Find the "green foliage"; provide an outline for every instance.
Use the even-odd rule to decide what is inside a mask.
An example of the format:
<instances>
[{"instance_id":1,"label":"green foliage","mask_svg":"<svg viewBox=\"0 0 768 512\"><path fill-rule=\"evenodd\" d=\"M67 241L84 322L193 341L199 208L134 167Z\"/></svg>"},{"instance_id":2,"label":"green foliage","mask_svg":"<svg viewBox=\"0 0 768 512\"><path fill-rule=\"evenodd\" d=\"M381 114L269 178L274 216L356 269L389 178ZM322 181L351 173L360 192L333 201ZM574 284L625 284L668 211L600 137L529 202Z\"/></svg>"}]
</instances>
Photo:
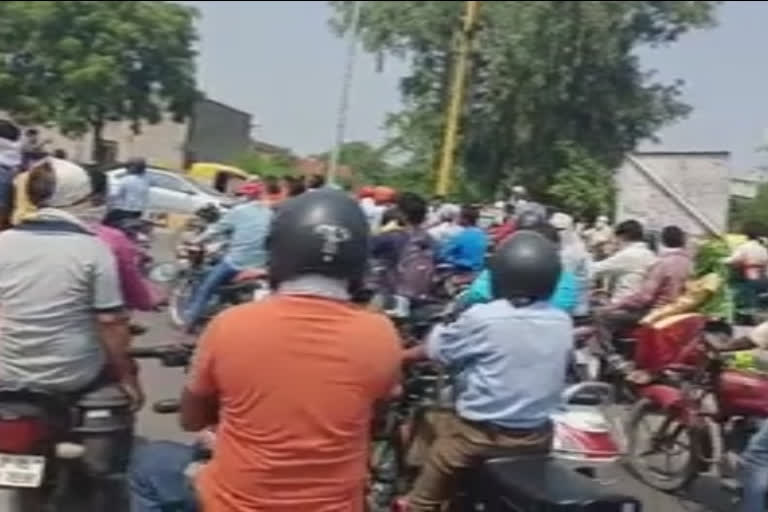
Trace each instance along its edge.
<instances>
[{"instance_id":1,"label":"green foliage","mask_svg":"<svg viewBox=\"0 0 768 512\"><path fill-rule=\"evenodd\" d=\"M249 173L263 178L268 176L275 177L282 177L294 173L294 166L293 157L289 155L274 155L267 156L253 151L249 151L240 155L231 161L231 165L235 166Z\"/></svg>"},{"instance_id":2,"label":"green foliage","mask_svg":"<svg viewBox=\"0 0 768 512\"><path fill-rule=\"evenodd\" d=\"M613 189L612 172L581 148L572 144L562 143L556 147L556 155L559 156L560 166L547 192L554 204L580 219L593 219L600 215L608 215L612 209Z\"/></svg>"},{"instance_id":3,"label":"green foliage","mask_svg":"<svg viewBox=\"0 0 768 512\"><path fill-rule=\"evenodd\" d=\"M712 239L705 242L698 247L694 261L694 276L701 277L710 273L715 273L728 272L728 266L722 262L730 253L730 249L728 245L724 240L718 239Z\"/></svg>"},{"instance_id":4,"label":"green foliage","mask_svg":"<svg viewBox=\"0 0 768 512\"><path fill-rule=\"evenodd\" d=\"M582 150L602 167L612 168L641 139L650 138L661 126L686 114L689 108L680 101L680 83L664 84L654 82L652 74L641 69L635 52L639 46L670 44L687 30L712 25L715 2L592 1L584 2L538 1L498 1L482 3L471 56L471 68L459 154L464 176L490 194L508 179L522 184L545 201L560 169L556 147L566 141ZM455 39L463 11L463 2L423 1L365 2L361 12L360 37L366 50L377 55L388 54L408 59L411 71L400 83L404 109L390 117L388 123L393 132L392 145L423 162L432 162L439 146L456 46ZM340 31L349 23L351 2L336 1L332 27Z\"/></svg>"},{"instance_id":5,"label":"green foliage","mask_svg":"<svg viewBox=\"0 0 768 512\"><path fill-rule=\"evenodd\" d=\"M694 261L694 277L699 278L711 273L717 274L723 283L716 293L704 304L699 308L699 312L714 318L721 318L730 321L733 317L735 307L733 291L729 283L731 272L729 266L724 263L724 259L730 254L730 249L725 241L721 239L711 239L699 246Z\"/></svg>"},{"instance_id":6,"label":"green foliage","mask_svg":"<svg viewBox=\"0 0 768 512\"><path fill-rule=\"evenodd\" d=\"M339 164L347 166L353 171L354 181L358 185L388 185L400 190L407 190L425 195L430 194L432 185L431 174L427 168L414 159L409 159L404 163L392 163L392 152L389 146L376 148L365 142L345 142L341 149ZM316 156L316 158L326 161L330 161L330 151Z\"/></svg>"},{"instance_id":7,"label":"green foliage","mask_svg":"<svg viewBox=\"0 0 768 512\"><path fill-rule=\"evenodd\" d=\"M768 235L768 184L764 184L759 187L757 195L752 199L732 198L730 207L729 222L731 230L738 232L742 232L746 226L751 225L760 227L763 231L763 235Z\"/></svg>"},{"instance_id":8,"label":"green foliage","mask_svg":"<svg viewBox=\"0 0 768 512\"><path fill-rule=\"evenodd\" d=\"M0 5L0 106L22 121L54 124L65 134L81 135L91 130L99 143L104 124L109 121L129 121L137 134L143 123L158 123L168 111L178 122L190 114L198 95L195 85L195 44L197 36L194 24L195 10L175 3L156 1L124 1L102 2L80 1L2 1Z\"/></svg>"},{"instance_id":9,"label":"green foliage","mask_svg":"<svg viewBox=\"0 0 768 512\"><path fill-rule=\"evenodd\" d=\"M366 142L353 141L344 143L341 147L339 158L339 165L343 166L347 166L352 169L356 181L368 184L376 184L383 183L387 178L390 170L390 166L384 159L384 151L379 148L375 148ZM332 150L318 155L314 157L328 163L331 159Z\"/></svg>"}]
</instances>

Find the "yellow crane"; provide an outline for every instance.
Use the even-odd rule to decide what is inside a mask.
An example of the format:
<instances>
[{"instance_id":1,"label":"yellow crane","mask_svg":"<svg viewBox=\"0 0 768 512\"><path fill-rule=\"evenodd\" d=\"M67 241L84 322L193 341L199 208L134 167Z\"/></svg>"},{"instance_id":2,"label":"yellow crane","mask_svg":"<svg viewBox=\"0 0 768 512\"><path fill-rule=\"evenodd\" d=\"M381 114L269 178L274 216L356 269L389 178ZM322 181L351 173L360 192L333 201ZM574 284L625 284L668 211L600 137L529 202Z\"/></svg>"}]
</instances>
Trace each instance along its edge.
<instances>
[{"instance_id":1,"label":"yellow crane","mask_svg":"<svg viewBox=\"0 0 768 512\"><path fill-rule=\"evenodd\" d=\"M458 136L459 121L464 97L473 29L477 20L479 1L465 1L465 10L464 21L459 40L459 45L452 79L450 96L438 170L436 191L438 195L446 195L450 190L452 183L452 172L454 167L456 147Z\"/></svg>"}]
</instances>

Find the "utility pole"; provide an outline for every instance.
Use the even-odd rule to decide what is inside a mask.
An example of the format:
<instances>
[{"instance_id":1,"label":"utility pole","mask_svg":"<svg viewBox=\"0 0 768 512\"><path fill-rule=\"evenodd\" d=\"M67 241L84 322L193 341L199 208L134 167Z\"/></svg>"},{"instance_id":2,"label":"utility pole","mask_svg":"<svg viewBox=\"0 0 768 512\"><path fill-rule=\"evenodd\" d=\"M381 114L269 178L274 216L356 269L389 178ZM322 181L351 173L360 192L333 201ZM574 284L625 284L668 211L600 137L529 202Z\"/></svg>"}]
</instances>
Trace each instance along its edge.
<instances>
[{"instance_id":1,"label":"utility pole","mask_svg":"<svg viewBox=\"0 0 768 512\"><path fill-rule=\"evenodd\" d=\"M347 29L347 54L336 125L336 138L329 165L326 175L326 180L328 185L334 185L337 175L341 150L344 142L348 111L349 95L354 74L355 62L357 47L357 36L362 0L355 0L353 3L352 15L349 27Z\"/></svg>"},{"instance_id":2,"label":"utility pole","mask_svg":"<svg viewBox=\"0 0 768 512\"><path fill-rule=\"evenodd\" d=\"M452 173L454 166L456 148L458 136L458 129L464 96L473 29L477 19L479 1L465 1L465 11L463 27L460 35L458 52L454 66L454 73L452 79L450 97L438 171L436 191L438 195L445 195L449 192L452 182Z\"/></svg>"}]
</instances>

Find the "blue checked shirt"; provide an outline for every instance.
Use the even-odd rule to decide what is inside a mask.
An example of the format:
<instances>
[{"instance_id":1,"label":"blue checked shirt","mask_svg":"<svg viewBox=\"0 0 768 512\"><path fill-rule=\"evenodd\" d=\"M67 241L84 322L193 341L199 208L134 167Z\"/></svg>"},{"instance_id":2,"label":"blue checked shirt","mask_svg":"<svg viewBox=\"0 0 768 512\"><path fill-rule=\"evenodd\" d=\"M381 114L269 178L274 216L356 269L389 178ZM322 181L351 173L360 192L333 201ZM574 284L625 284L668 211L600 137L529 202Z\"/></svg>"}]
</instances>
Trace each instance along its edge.
<instances>
[{"instance_id":1,"label":"blue checked shirt","mask_svg":"<svg viewBox=\"0 0 768 512\"><path fill-rule=\"evenodd\" d=\"M470 421L486 422L507 428L530 429L539 427L546 423L561 403L561 394L565 388L566 368L573 345L572 321L566 313L546 303L537 303L527 307L515 308L507 300L496 300L489 303L476 305L463 313L455 323L435 329L427 339L427 352L430 358L447 366L453 378L457 414Z\"/></svg>"}]
</instances>

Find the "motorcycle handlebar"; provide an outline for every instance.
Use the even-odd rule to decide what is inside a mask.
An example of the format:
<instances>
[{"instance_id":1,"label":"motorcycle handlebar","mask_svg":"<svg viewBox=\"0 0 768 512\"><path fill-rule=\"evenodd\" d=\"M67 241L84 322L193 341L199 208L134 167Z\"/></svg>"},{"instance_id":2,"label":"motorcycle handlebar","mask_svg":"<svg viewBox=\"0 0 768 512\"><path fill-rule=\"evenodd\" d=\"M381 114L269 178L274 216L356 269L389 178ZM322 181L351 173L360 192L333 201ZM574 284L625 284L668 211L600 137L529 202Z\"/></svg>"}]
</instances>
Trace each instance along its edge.
<instances>
[{"instance_id":1,"label":"motorcycle handlebar","mask_svg":"<svg viewBox=\"0 0 768 512\"><path fill-rule=\"evenodd\" d=\"M131 347L129 350L129 355L133 358L161 358L176 348L171 345L160 345L162 346L140 347Z\"/></svg>"},{"instance_id":2,"label":"motorcycle handlebar","mask_svg":"<svg viewBox=\"0 0 768 512\"><path fill-rule=\"evenodd\" d=\"M160 400L154 403L152 407L153 411L158 414L170 414L177 413L180 409L180 401L177 399L163 399L165 400Z\"/></svg>"},{"instance_id":3,"label":"motorcycle handlebar","mask_svg":"<svg viewBox=\"0 0 768 512\"><path fill-rule=\"evenodd\" d=\"M162 346L144 347L134 347L129 350L129 355L136 359L157 359L161 361L163 365L167 367L183 367L187 365L192 354L192 350L188 347L176 345L160 345Z\"/></svg>"}]
</instances>

